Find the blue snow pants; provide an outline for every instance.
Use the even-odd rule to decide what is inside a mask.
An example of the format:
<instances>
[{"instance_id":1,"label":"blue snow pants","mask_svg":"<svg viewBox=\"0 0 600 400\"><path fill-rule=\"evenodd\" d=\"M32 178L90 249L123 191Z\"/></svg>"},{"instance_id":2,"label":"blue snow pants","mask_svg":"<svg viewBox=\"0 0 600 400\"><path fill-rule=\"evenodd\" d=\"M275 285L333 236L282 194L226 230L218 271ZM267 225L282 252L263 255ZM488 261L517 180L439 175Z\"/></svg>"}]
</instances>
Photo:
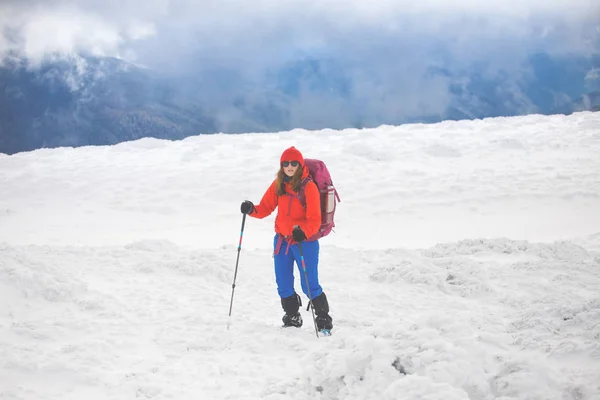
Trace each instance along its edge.
<instances>
[{"instance_id":1,"label":"blue snow pants","mask_svg":"<svg viewBox=\"0 0 600 400\"><path fill-rule=\"evenodd\" d=\"M278 293L281 298L287 298L295 294L294 283L294 261L298 268L302 290L311 300L319 296L323 291L318 279L319 244L318 240L307 242L302 242L303 255L312 299L308 294L304 273L300 256L300 252L298 244L293 244L288 247L288 242L284 239L277 250L279 237L277 234L274 240L274 266Z\"/></svg>"}]
</instances>

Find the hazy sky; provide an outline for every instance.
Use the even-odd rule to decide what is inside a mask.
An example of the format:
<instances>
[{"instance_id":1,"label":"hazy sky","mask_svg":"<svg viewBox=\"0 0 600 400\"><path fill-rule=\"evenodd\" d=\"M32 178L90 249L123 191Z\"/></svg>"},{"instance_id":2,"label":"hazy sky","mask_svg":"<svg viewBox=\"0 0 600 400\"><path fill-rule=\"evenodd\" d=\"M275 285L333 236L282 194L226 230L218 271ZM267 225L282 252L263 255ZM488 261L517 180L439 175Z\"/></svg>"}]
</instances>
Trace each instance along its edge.
<instances>
[{"instance_id":1,"label":"hazy sky","mask_svg":"<svg viewBox=\"0 0 600 400\"><path fill-rule=\"evenodd\" d=\"M35 62L50 54L69 54L81 52L117 57L177 74L219 69L250 80L266 74L288 61L305 55L333 59L340 64L353 66L344 71L357 99L364 99L366 108L372 107L374 112L385 114L386 96L402 87L403 99L395 99L407 113L413 109L430 108L434 112L446 106L448 99L448 82L441 76L431 77L428 73L432 68L459 71L478 65L483 74L493 75L501 71L519 77L529 73L523 62L537 51L559 56L600 54L600 1L596 0L393 0L360 1L356 0L236 0L3 0L0 6L0 52L17 51ZM326 114L340 105L338 99L321 104L324 99L307 96L304 112L313 113L320 108Z\"/></svg>"},{"instance_id":2,"label":"hazy sky","mask_svg":"<svg viewBox=\"0 0 600 400\"><path fill-rule=\"evenodd\" d=\"M452 51L470 53L470 47L475 46L475 52L482 50L476 45L483 40L524 39L532 43L550 40L557 51L573 50L578 52L597 51L600 22L600 1L593 0L500 0L483 2L479 0L379 0L375 1L337 0L303 1L297 0L80 0L3 0L0 6L0 24L2 28L0 51L17 48L33 59L54 51L63 52L86 50L96 54L115 55L149 63L166 55L177 57L204 52L206 56L227 61L256 59L256 55L275 57L292 53L297 49L311 51L337 47L348 50L355 44L359 50L369 52L369 38L417 41L423 36L455 41Z\"/></svg>"}]
</instances>

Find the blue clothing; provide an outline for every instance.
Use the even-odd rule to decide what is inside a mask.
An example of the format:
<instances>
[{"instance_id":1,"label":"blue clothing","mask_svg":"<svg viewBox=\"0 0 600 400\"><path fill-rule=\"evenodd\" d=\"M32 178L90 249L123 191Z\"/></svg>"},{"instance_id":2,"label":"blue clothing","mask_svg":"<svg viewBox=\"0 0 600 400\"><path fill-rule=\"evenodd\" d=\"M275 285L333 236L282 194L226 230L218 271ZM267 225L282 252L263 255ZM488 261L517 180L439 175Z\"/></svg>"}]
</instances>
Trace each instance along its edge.
<instances>
[{"instance_id":1,"label":"blue clothing","mask_svg":"<svg viewBox=\"0 0 600 400\"><path fill-rule=\"evenodd\" d=\"M308 295L308 291L306 287L306 279L303 268L298 244L294 244L289 246L287 241L283 238L283 242L278 253L274 255L274 266L278 291L280 297L285 298L293 296L295 292L294 285L294 261L298 268L302 290L309 298L313 299L321 295L323 291L319 283L318 278L319 244L318 240L302 242L302 247L305 266L312 298ZM278 235L275 235L274 244L274 249L277 249Z\"/></svg>"}]
</instances>

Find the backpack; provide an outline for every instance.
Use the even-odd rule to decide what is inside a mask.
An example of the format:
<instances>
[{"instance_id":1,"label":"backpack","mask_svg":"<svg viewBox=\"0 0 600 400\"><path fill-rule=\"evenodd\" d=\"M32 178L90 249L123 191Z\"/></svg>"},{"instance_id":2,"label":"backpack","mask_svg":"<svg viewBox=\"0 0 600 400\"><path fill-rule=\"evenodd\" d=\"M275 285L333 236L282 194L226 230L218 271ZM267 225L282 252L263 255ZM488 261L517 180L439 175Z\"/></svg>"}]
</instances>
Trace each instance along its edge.
<instances>
[{"instance_id":1,"label":"backpack","mask_svg":"<svg viewBox=\"0 0 600 400\"><path fill-rule=\"evenodd\" d=\"M306 207L306 203L304 191L305 185L311 180L316 184L320 194L321 220L321 225L317 233L307 239L314 240L327 236L335 226L334 218L337 202L341 201L337 191L333 184L330 174L326 165L323 161L315 159L305 159L304 162L309 171L309 176L303 180L299 192L299 199L303 207Z\"/></svg>"}]
</instances>

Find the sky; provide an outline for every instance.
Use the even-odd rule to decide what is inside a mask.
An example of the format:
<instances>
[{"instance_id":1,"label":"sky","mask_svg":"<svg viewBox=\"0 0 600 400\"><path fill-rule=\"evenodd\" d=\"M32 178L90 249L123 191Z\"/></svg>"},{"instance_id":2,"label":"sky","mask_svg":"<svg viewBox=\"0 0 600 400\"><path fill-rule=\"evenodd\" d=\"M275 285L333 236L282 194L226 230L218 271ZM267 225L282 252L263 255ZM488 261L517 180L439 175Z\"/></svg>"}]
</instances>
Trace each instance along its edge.
<instances>
[{"instance_id":1,"label":"sky","mask_svg":"<svg viewBox=\"0 0 600 400\"><path fill-rule=\"evenodd\" d=\"M556 0L492 1L484 3L475 0L427 1L383 0L379 2L326 0L317 2L260 0L254 1L131 0L126 1L8 0L0 5L0 53L26 55L34 68L45 59L85 54L116 57L161 71L174 77L202 81L201 91L206 94L206 103L218 105L218 110L210 110L225 129L237 119L234 103L241 97L260 108L276 97L270 90L291 74L286 68L299 60L319 59L322 69L343 82L351 96L328 81L315 91L313 81L300 79L299 90L290 109L291 127L353 126L353 116L360 112L363 125L374 126L403 118L443 114L452 103L452 87L469 85L475 75L496 82L507 82L500 90L511 99L500 98L499 102L524 100L518 112L535 111L526 92L528 81L537 84L535 67L530 62L533 55L543 53L559 61L597 58L592 63L600 61L600 3L595 0ZM590 91L600 87L593 64L576 73ZM549 77L539 85L552 86L556 77ZM556 106L565 95L558 93Z\"/></svg>"},{"instance_id":2,"label":"sky","mask_svg":"<svg viewBox=\"0 0 600 400\"><path fill-rule=\"evenodd\" d=\"M571 51L577 53L598 51L597 29L600 25L600 6L595 0L552 1L492 1L485 4L470 0L449 1L431 0L417 2L385 0L377 2L324 0L320 2L259 0L250 3L242 1L141 0L125 1L10 0L2 2L0 23L3 40L0 50L19 49L32 58L39 58L52 52L87 51L93 53L121 57L151 64L166 55L176 63L198 52L210 60L228 63L239 61L253 62L250 68L294 52L328 50L339 46L352 53L368 52L374 38L413 43L420 48L419 39L439 38L455 44L448 50L462 57L484 51L487 40L508 42L518 39L527 42L510 46L527 52L527 46L546 45L548 50L559 52Z\"/></svg>"},{"instance_id":3,"label":"sky","mask_svg":"<svg viewBox=\"0 0 600 400\"><path fill-rule=\"evenodd\" d=\"M20 400L256 399L493 400L596 400L600 398L600 213L600 113L585 112L566 116L532 116L314 132L298 130L276 134L201 135L178 141L144 139L108 146L44 149L9 156L0 154L0 394L0 398ZM282 151L293 144L307 157L325 160L341 199L337 205L335 231L320 241L320 282L326 292L334 325L331 337L316 337L309 312L302 308L303 328L281 329L282 312L272 269L273 215L263 220L245 219L232 312L228 315L242 220L239 204L247 198L257 203L274 178Z\"/></svg>"}]
</instances>

